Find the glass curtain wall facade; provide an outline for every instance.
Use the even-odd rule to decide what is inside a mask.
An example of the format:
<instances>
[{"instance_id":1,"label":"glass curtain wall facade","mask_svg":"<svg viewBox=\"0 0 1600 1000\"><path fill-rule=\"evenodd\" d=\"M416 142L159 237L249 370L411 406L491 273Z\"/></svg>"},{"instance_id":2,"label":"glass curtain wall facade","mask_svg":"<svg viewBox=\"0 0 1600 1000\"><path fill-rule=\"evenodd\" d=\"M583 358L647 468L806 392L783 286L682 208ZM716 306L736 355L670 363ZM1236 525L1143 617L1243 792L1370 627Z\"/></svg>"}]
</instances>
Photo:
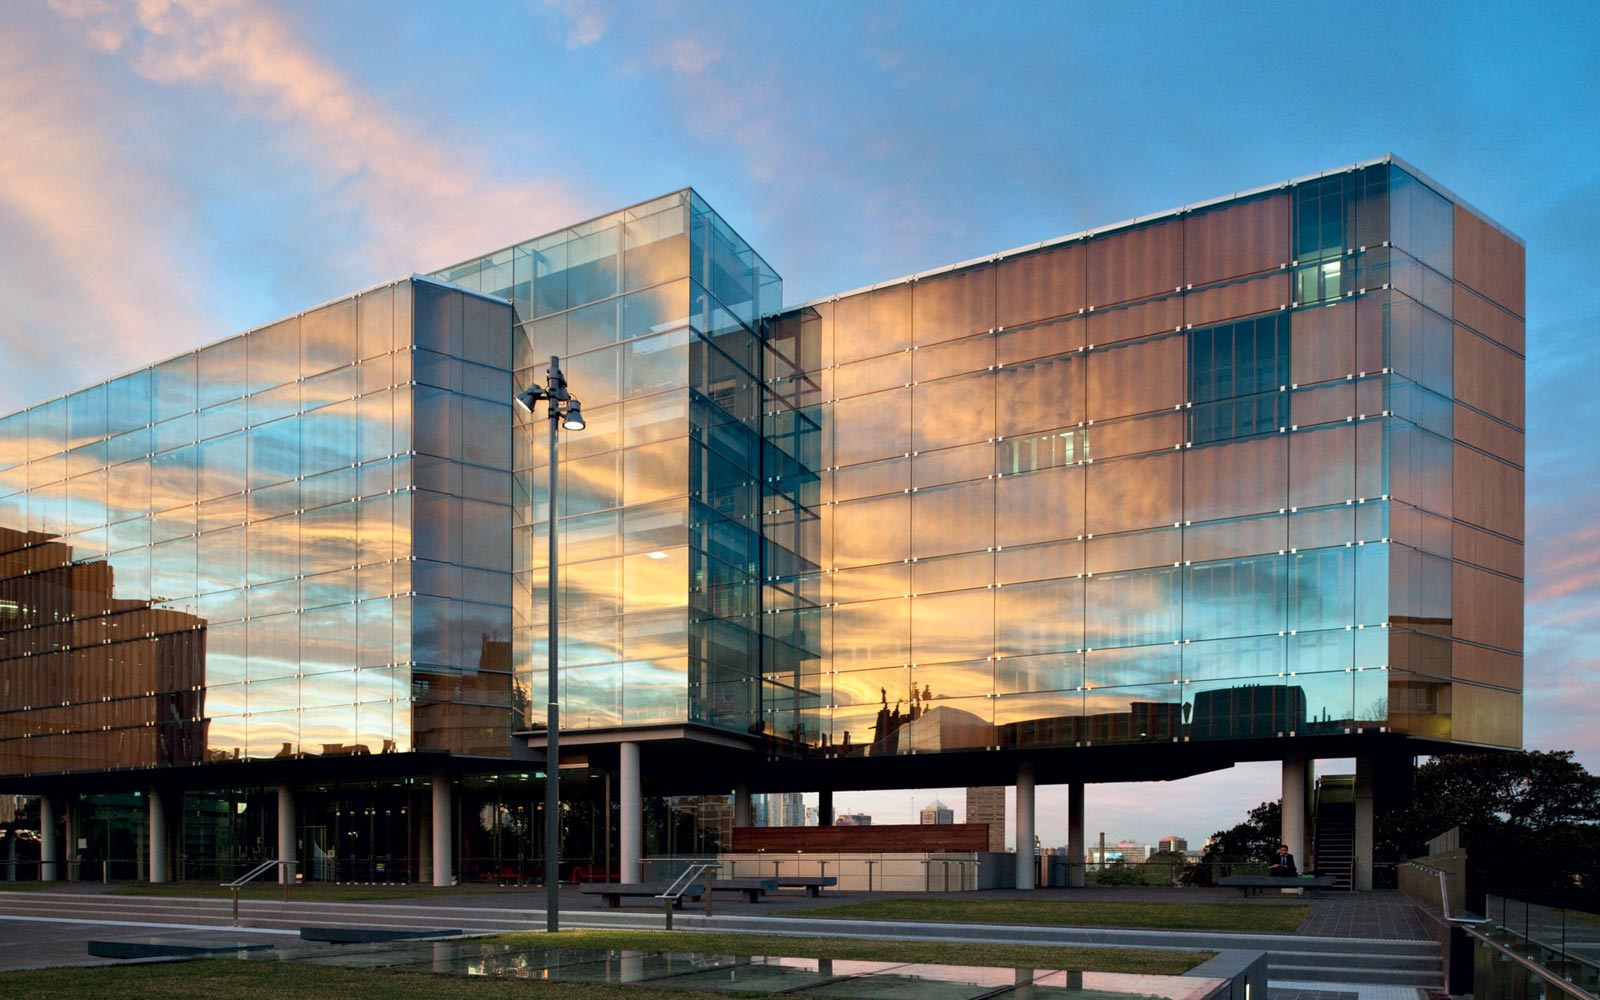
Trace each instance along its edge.
<instances>
[{"instance_id":1,"label":"glass curtain wall facade","mask_svg":"<svg viewBox=\"0 0 1600 1000\"><path fill-rule=\"evenodd\" d=\"M506 304L427 281L402 281L353 296L0 419L0 770L13 775L433 750L506 756L511 732L510 638L510 345Z\"/></svg>"},{"instance_id":2,"label":"glass curtain wall facade","mask_svg":"<svg viewBox=\"0 0 1600 1000\"><path fill-rule=\"evenodd\" d=\"M437 272L439 278L510 301L514 307L517 388L542 382L549 357L559 356L573 393L582 401L587 430L563 435L560 450L561 691L563 727L578 730L691 722L747 733L760 725L761 416L767 391L762 384L761 319L780 305L781 283L770 267L692 191L685 190ZM520 704L546 703L548 502L548 452L541 418L523 418L515 433L516 680ZM543 712L519 721L528 730L544 729Z\"/></svg>"},{"instance_id":3,"label":"glass curtain wall facade","mask_svg":"<svg viewBox=\"0 0 1600 1000\"><path fill-rule=\"evenodd\" d=\"M764 714L777 746L791 752L842 756L1383 731L1482 745L1521 745L1523 259L1519 242L1387 161L864 290L788 312L770 323L768 381L781 402L768 417L767 535L785 550L770 566Z\"/></svg>"}]
</instances>

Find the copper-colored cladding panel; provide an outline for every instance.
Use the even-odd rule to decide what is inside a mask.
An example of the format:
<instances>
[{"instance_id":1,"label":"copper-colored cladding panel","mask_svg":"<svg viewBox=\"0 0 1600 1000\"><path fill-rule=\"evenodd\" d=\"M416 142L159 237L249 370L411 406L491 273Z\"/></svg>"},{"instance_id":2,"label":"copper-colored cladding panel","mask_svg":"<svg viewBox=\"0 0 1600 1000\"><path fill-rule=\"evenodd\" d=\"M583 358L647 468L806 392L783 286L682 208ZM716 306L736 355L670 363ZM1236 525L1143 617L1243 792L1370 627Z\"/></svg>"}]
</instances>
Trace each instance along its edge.
<instances>
[{"instance_id":1,"label":"copper-colored cladding panel","mask_svg":"<svg viewBox=\"0 0 1600 1000\"><path fill-rule=\"evenodd\" d=\"M1452 568L1452 589L1451 596L1455 637L1466 641L1520 652L1523 626L1523 583L1456 562Z\"/></svg>"},{"instance_id":2,"label":"copper-colored cladding panel","mask_svg":"<svg viewBox=\"0 0 1600 1000\"><path fill-rule=\"evenodd\" d=\"M1170 450L1184 442L1187 428L1187 415L1179 411L1167 411L1143 416L1095 424L1091 433L1092 455L1098 460L1157 451Z\"/></svg>"},{"instance_id":3,"label":"copper-colored cladding panel","mask_svg":"<svg viewBox=\"0 0 1600 1000\"><path fill-rule=\"evenodd\" d=\"M1345 502L1356 497L1355 470L1355 435L1353 425L1335 425L1289 435L1289 505L1303 507Z\"/></svg>"},{"instance_id":4,"label":"copper-colored cladding panel","mask_svg":"<svg viewBox=\"0 0 1600 1000\"><path fill-rule=\"evenodd\" d=\"M912 346L911 331L912 292L910 283L902 283L848 297L837 301L834 310L834 357L836 365L905 350Z\"/></svg>"},{"instance_id":5,"label":"copper-colored cladding panel","mask_svg":"<svg viewBox=\"0 0 1600 1000\"><path fill-rule=\"evenodd\" d=\"M1459 679L1519 690L1523 689L1524 659L1518 654L1484 647L1458 643L1453 650L1454 676Z\"/></svg>"},{"instance_id":6,"label":"copper-colored cladding panel","mask_svg":"<svg viewBox=\"0 0 1600 1000\"><path fill-rule=\"evenodd\" d=\"M1284 434L1190 449L1184 453L1185 470L1184 519L1192 521L1211 520L1275 511L1286 507L1286 490L1288 478L1287 440Z\"/></svg>"},{"instance_id":7,"label":"copper-colored cladding panel","mask_svg":"<svg viewBox=\"0 0 1600 1000\"><path fill-rule=\"evenodd\" d=\"M1186 339L1179 336L1169 336L1088 353L1088 413L1091 420L1108 420L1137 413L1168 409L1185 402Z\"/></svg>"},{"instance_id":8,"label":"copper-colored cladding panel","mask_svg":"<svg viewBox=\"0 0 1600 1000\"><path fill-rule=\"evenodd\" d=\"M1458 283L1454 286L1453 305L1453 315L1455 319L1519 354L1525 353L1525 325L1522 320Z\"/></svg>"},{"instance_id":9,"label":"copper-colored cladding panel","mask_svg":"<svg viewBox=\"0 0 1600 1000\"><path fill-rule=\"evenodd\" d=\"M1006 548L996 554L994 583L1005 586L1017 583L1050 580L1078 575L1083 571L1084 560L1083 553L1084 543L1074 539L1020 547ZM1007 527L1002 520L997 525L997 541L1005 535ZM1003 479L997 491L1003 494L1005 487ZM1081 477L1078 494L1081 508ZM1075 529L1081 529L1081 518Z\"/></svg>"},{"instance_id":10,"label":"copper-colored cladding panel","mask_svg":"<svg viewBox=\"0 0 1600 1000\"><path fill-rule=\"evenodd\" d=\"M1004 476L997 481L995 504L996 544L1005 547L1076 537L1084 532L1084 465L1042 470L1024 475Z\"/></svg>"},{"instance_id":11,"label":"copper-colored cladding panel","mask_svg":"<svg viewBox=\"0 0 1600 1000\"><path fill-rule=\"evenodd\" d=\"M1184 224L1181 217L1091 238L1088 244L1088 298L1091 306L1101 307L1148 297L1178 289L1183 283L1183 250Z\"/></svg>"},{"instance_id":12,"label":"copper-colored cladding panel","mask_svg":"<svg viewBox=\"0 0 1600 1000\"><path fill-rule=\"evenodd\" d=\"M1085 346L1088 321L1083 317L1073 317L1004 330L995 339L997 364L1008 365L1028 360L1074 352Z\"/></svg>"},{"instance_id":13,"label":"copper-colored cladding panel","mask_svg":"<svg viewBox=\"0 0 1600 1000\"><path fill-rule=\"evenodd\" d=\"M994 480L982 480L957 485L918 491L912 495L912 559L921 559L964 552L985 551L993 547L995 528L994 518L995 500Z\"/></svg>"},{"instance_id":14,"label":"copper-colored cladding panel","mask_svg":"<svg viewBox=\"0 0 1600 1000\"><path fill-rule=\"evenodd\" d=\"M1525 433L1459 404L1455 407L1454 434L1457 440L1494 455L1516 465L1525 465Z\"/></svg>"},{"instance_id":15,"label":"copper-colored cladding panel","mask_svg":"<svg viewBox=\"0 0 1600 1000\"><path fill-rule=\"evenodd\" d=\"M1302 386L1326 381L1341 380L1355 372L1357 305L1350 300L1330 306L1298 310L1291 315L1291 382Z\"/></svg>"},{"instance_id":16,"label":"copper-colored cladding panel","mask_svg":"<svg viewBox=\"0 0 1600 1000\"><path fill-rule=\"evenodd\" d=\"M1452 687L1450 708L1451 724L1450 738L1459 742L1514 748L1522 747L1522 727L1523 707L1521 694L1456 682Z\"/></svg>"},{"instance_id":17,"label":"copper-colored cladding panel","mask_svg":"<svg viewBox=\"0 0 1600 1000\"><path fill-rule=\"evenodd\" d=\"M1169 527L1155 530L1100 536L1086 542L1085 556L1087 572L1096 574L1155 567L1171 567L1182 559L1182 538L1180 529Z\"/></svg>"},{"instance_id":18,"label":"copper-colored cladding panel","mask_svg":"<svg viewBox=\"0 0 1600 1000\"><path fill-rule=\"evenodd\" d=\"M991 264L918 279L912 286L912 320L913 342L919 346L952 340L992 330L996 325L996 268Z\"/></svg>"},{"instance_id":19,"label":"copper-colored cladding panel","mask_svg":"<svg viewBox=\"0 0 1600 1000\"><path fill-rule=\"evenodd\" d=\"M1132 530L1169 525L1181 520L1183 479L1182 452L1175 452L1092 464L1086 467L1088 471L1086 493L1088 498L1086 524L1090 534Z\"/></svg>"},{"instance_id":20,"label":"copper-colored cladding panel","mask_svg":"<svg viewBox=\"0 0 1600 1000\"><path fill-rule=\"evenodd\" d=\"M1456 324L1454 340L1454 391L1457 399L1517 427L1523 427L1525 409L1524 359Z\"/></svg>"},{"instance_id":21,"label":"copper-colored cladding panel","mask_svg":"<svg viewBox=\"0 0 1600 1000\"><path fill-rule=\"evenodd\" d=\"M1197 524L1184 526L1184 559L1194 562L1213 561L1280 552L1286 548L1288 517L1279 515L1274 515L1225 524Z\"/></svg>"},{"instance_id":22,"label":"copper-colored cladding panel","mask_svg":"<svg viewBox=\"0 0 1600 1000\"><path fill-rule=\"evenodd\" d=\"M1032 431L1043 431L1074 426L1086 419L1085 374L1090 364L1086 355L1072 355L1009 365L996 371L996 394L1001 403L997 409L996 432L1004 438Z\"/></svg>"},{"instance_id":23,"label":"copper-colored cladding panel","mask_svg":"<svg viewBox=\"0 0 1600 1000\"><path fill-rule=\"evenodd\" d=\"M1461 445L1454 445L1453 510L1458 519L1519 540L1524 539L1524 475L1523 471Z\"/></svg>"},{"instance_id":24,"label":"copper-colored cladding panel","mask_svg":"<svg viewBox=\"0 0 1600 1000\"><path fill-rule=\"evenodd\" d=\"M1525 571L1525 552L1522 544L1468 525L1454 523L1453 528L1453 538L1451 552L1456 560L1483 567L1496 572L1522 579Z\"/></svg>"},{"instance_id":25,"label":"copper-colored cladding panel","mask_svg":"<svg viewBox=\"0 0 1600 1000\"><path fill-rule=\"evenodd\" d=\"M1084 242L1075 242L1006 259L998 264L996 276L997 325L1006 328L1050 318L1075 314L1086 306L1086 251Z\"/></svg>"},{"instance_id":26,"label":"copper-colored cladding panel","mask_svg":"<svg viewBox=\"0 0 1600 1000\"><path fill-rule=\"evenodd\" d=\"M1171 332L1181 328L1183 313L1183 298L1176 293L1134 305L1096 311L1087 314L1088 324L1087 338L1090 345L1100 346L1139 338L1150 335Z\"/></svg>"},{"instance_id":27,"label":"copper-colored cladding panel","mask_svg":"<svg viewBox=\"0 0 1600 1000\"><path fill-rule=\"evenodd\" d=\"M1268 275L1189 292L1184 296L1186 325L1196 327L1206 326L1223 321L1280 309L1288 303L1289 282L1285 273L1273 273Z\"/></svg>"},{"instance_id":28,"label":"copper-colored cladding panel","mask_svg":"<svg viewBox=\"0 0 1600 1000\"><path fill-rule=\"evenodd\" d=\"M1356 301L1356 351L1354 371L1358 374L1379 372L1386 364L1386 307L1390 296L1385 291L1361 295Z\"/></svg>"},{"instance_id":29,"label":"copper-colored cladding panel","mask_svg":"<svg viewBox=\"0 0 1600 1000\"><path fill-rule=\"evenodd\" d=\"M1457 205L1454 218L1454 277L1518 316L1525 316L1525 277L1526 259L1525 248L1471 212Z\"/></svg>"},{"instance_id":30,"label":"copper-colored cladding panel","mask_svg":"<svg viewBox=\"0 0 1600 1000\"><path fill-rule=\"evenodd\" d=\"M1278 268L1287 262L1289 253L1290 196L1285 192L1188 214L1185 218L1185 282L1195 286Z\"/></svg>"}]
</instances>

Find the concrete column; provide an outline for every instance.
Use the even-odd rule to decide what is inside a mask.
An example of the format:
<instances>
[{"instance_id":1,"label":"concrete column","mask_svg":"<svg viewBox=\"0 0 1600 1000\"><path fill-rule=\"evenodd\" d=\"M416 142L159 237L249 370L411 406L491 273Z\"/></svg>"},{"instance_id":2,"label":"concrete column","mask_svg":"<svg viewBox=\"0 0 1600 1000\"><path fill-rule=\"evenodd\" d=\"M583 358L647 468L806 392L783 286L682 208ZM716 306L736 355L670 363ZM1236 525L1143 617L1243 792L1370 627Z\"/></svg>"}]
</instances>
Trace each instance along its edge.
<instances>
[{"instance_id":1,"label":"concrete column","mask_svg":"<svg viewBox=\"0 0 1600 1000\"><path fill-rule=\"evenodd\" d=\"M277 795L277 859L284 862L298 862L296 829L297 825L296 806L293 788L287 784L278 786ZM279 880L281 884L293 884L298 870L298 865L286 864L279 868Z\"/></svg>"},{"instance_id":2,"label":"concrete column","mask_svg":"<svg viewBox=\"0 0 1600 1000\"><path fill-rule=\"evenodd\" d=\"M1306 824L1305 819L1308 801L1306 780L1307 776L1307 758L1303 755L1293 755L1282 762L1282 773L1281 843L1287 844L1297 864L1303 868L1306 863Z\"/></svg>"},{"instance_id":3,"label":"concrete column","mask_svg":"<svg viewBox=\"0 0 1600 1000\"><path fill-rule=\"evenodd\" d=\"M1369 757L1360 757L1356 760L1354 818L1352 888L1358 891L1370 891L1373 887L1375 761Z\"/></svg>"},{"instance_id":4,"label":"concrete column","mask_svg":"<svg viewBox=\"0 0 1600 1000\"><path fill-rule=\"evenodd\" d=\"M63 862L63 877L68 881L78 881L81 877L78 860L79 856L76 818L73 799L68 799L61 808L64 846Z\"/></svg>"},{"instance_id":5,"label":"concrete column","mask_svg":"<svg viewBox=\"0 0 1600 1000\"><path fill-rule=\"evenodd\" d=\"M56 802L48 796L40 796L40 828L41 848L40 881L55 881L61 879L60 866L59 841L56 835Z\"/></svg>"},{"instance_id":6,"label":"concrete column","mask_svg":"<svg viewBox=\"0 0 1600 1000\"><path fill-rule=\"evenodd\" d=\"M169 844L166 803L163 793L151 788L146 794L148 818L148 835L147 842L149 854L148 876L150 883L163 883L171 880L168 866Z\"/></svg>"},{"instance_id":7,"label":"concrete column","mask_svg":"<svg viewBox=\"0 0 1600 1000\"><path fill-rule=\"evenodd\" d=\"M1085 846L1084 825L1084 782L1078 781L1069 783L1068 790L1068 885L1072 887L1083 887L1085 883L1085 865L1084 850Z\"/></svg>"},{"instance_id":8,"label":"concrete column","mask_svg":"<svg viewBox=\"0 0 1600 1000\"><path fill-rule=\"evenodd\" d=\"M741 781L735 786L734 795L734 813L733 822L735 827L750 827L753 822L752 796L747 782Z\"/></svg>"},{"instance_id":9,"label":"concrete column","mask_svg":"<svg viewBox=\"0 0 1600 1000\"><path fill-rule=\"evenodd\" d=\"M433 775L432 782L432 821L431 826L433 885L438 887L451 886L454 867L452 848L453 791L447 775L440 772Z\"/></svg>"},{"instance_id":10,"label":"concrete column","mask_svg":"<svg viewBox=\"0 0 1600 1000\"><path fill-rule=\"evenodd\" d=\"M431 811L425 814L414 802L412 807L413 815L413 832L417 855L417 880L422 883L431 884L433 875L431 826Z\"/></svg>"},{"instance_id":11,"label":"concrete column","mask_svg":"<svg viewBox=\"0 0 1600 1000\"><path fill-rule=\"evenodd\" d=\"M620 745L619 806L619 878L624 883L637 883L643 881L642 872L643 838L642 831L642 787L639 743L623 741Z\"/></svg>"},{"instance_id":12,"label":"concrete column","mask_svg":"<svg viewBox=\"0 0 1600 1000\"><path fill-rule=\"evenodd\" d=\"M1022 764L1018 770L1016 785L1015 824L1016 834L1016 889L1036 889L1036 860L1034 851L1035 831L1035 785L1032 764Z\"/></svg>"},{"instance_id":13,"label":"concrete column","mask_svg":"<svg viewBox=\"0 0 1600 1000\"><path fill-rule=\"evenodd\" d=\"M17 881L16 864L16 845L18 840L16 828L13 826L7 830L6 842L7 848L5 881Z\"/></svg>"},{"instance_id":14,"label":"concrete column","mask_svg":"<svg viewBox=\"0 0 1600 1000\"><path fill-rule=\"evenodd\" d=\"M822 827L833 826L835 818L833 795L832 790L819 790L818 825Z\"/></svg>"}]
</instances>

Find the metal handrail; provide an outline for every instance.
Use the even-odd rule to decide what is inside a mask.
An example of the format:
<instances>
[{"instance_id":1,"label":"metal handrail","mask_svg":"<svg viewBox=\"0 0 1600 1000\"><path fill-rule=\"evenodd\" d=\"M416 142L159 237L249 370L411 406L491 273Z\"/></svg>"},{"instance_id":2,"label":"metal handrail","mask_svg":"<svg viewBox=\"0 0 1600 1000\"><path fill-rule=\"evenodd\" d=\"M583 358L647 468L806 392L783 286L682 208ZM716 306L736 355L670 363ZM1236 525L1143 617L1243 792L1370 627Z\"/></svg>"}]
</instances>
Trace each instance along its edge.
<instances>
[{"instance_id":1,"label":"metal handrail","mask_svg":"<svg viewBox=\"0 0 1600 1000\"><path fill-rule=\"evenodd\" d=\"M1592 1000L1593 995L1532 960L1506 947L1475 928L1469 927L1463 930L1481 943L1493 948L1505 958L1539 977L1562 994L1580 1000Z\"/></svg>"},{"instance_id":2,"label":"metal handrail","mask_svg":"<svg viewBox=\"0 0 1600 1000\"><path fill-rule=\"evenodd\" d=\"M665 930L673 930L673 913L683 895L696 880L703 877L706 881L705 892L707 917L712 915L712 903L711 882L715 872L721 867L719 863L709 862L689 864L685 869L663 893L656 896L664 901L665 919Z\"/></svg>"},{"instance_id":3,"label":"metal handrail","mask_svg":"<svg viewBox=\"0 0 1600 1000\"><path fill-rule=\"evenodd\" d=\"M1489 922L1487 918L1470 915L1453 916L1450 911L1450 905L1447 884L1447 872L1412 860L1406 863L1420 870L1437 876L1441 901L1441 914L1448 923L1467 925L1481 925Z\"/></svg>"},{"instance_id":4,"label":"metal handrail","mask_svg":"<svg viewBox=\"0 0 1600 1000\"><path fill-rule=\"evenodd\" d=\"M288 903L289 889L292 882L293 869L299 862L274 859L261 862L258 866L231 882L219 884L232 891L232 919L235 926L239 925L239 902L241 887L266 873L282 867L290 868L290 877L283 880L284 903Z\"/></svg>"}]
</instances>

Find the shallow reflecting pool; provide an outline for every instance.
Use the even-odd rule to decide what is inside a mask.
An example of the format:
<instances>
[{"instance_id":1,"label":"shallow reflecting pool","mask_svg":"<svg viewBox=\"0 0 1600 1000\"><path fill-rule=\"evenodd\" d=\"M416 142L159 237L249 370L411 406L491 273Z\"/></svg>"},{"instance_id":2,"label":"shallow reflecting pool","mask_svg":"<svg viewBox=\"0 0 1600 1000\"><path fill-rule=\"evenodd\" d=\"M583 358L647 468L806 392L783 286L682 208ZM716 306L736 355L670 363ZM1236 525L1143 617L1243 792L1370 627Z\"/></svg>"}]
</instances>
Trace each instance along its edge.
<instances>
[{"instance_id":1,"label":"shallow reflecting pool","mask_svg":"<svg viewBox=\"0 0 1600 1000\"><path fill-rule=\"evenodd\" d=\"M1226 980L1193 977L1122 974L1049 969L964 966L771 956L747 956L709 953L529 947L471 939L340 946L277 954L275 959L346 967L575 982L645 985L655 988L764 993L845 1000L1081 1000L1139 997L1151 1000L1204 1000L1227 992Z\"/></svg>"}]
</instances>

